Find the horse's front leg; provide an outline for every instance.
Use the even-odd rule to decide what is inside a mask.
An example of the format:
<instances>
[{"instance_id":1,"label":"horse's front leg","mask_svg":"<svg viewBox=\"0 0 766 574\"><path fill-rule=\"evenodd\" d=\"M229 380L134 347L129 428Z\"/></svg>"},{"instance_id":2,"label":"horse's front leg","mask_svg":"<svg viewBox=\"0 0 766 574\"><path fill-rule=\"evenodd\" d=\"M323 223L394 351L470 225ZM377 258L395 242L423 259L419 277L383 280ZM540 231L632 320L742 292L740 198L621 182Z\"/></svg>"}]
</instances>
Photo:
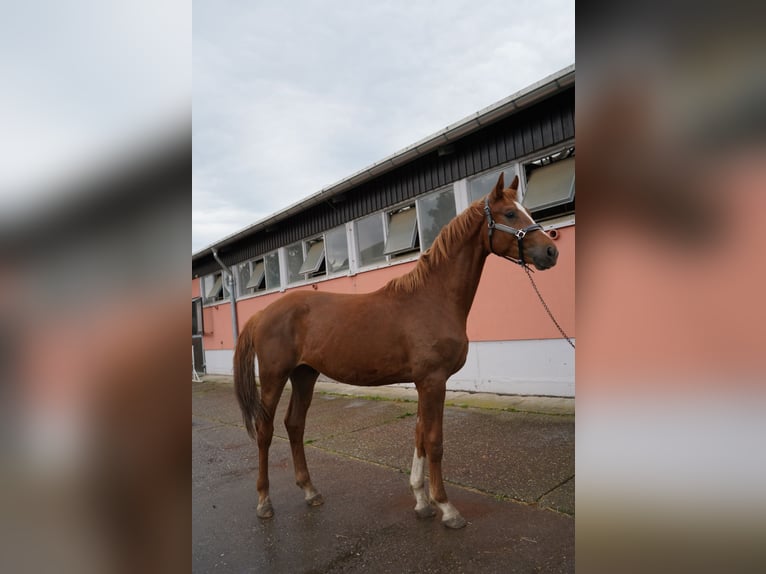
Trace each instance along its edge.
<instances>
[{"instance_id":1,"label":"horse's front leg","mask_svg":"<svg viewBox=\"0 0 766 574\"><path fill-rule=\"evenodd\" d=\"M426 455L424 440L424 428L423 417L421 413L421 409L423 401L418 400L418 411L415 436L415 449L410 476L410 485L416 500L415 512L419 518L429 518L435 516L436 511L426 491L424 484L425 473Z\"/></svg>"},{"instance_id":2,"label":"horse's front leg","mask_svg":"<svg viewBox=\"0 0 766 574\"><path fill-rule=\"evenodd\" d=\"M422 425L422 438L424 449L429 461L429 489L430 497L442 512L442 523L447 527L455 529L465 527L466 521L455 507L448 500L444 486L441 465L443 453L443 416L446 385L446 378L431 378L420 382L417 386L419 398L419 418L418 425ZM421 465L424 461L418 457L419 453L417 447L412 469L414 474L416 463ZM420 506L423 502L418 498L417 502ZM416 490L416 500L418 495Z\"/></svg>"}]
</instances>

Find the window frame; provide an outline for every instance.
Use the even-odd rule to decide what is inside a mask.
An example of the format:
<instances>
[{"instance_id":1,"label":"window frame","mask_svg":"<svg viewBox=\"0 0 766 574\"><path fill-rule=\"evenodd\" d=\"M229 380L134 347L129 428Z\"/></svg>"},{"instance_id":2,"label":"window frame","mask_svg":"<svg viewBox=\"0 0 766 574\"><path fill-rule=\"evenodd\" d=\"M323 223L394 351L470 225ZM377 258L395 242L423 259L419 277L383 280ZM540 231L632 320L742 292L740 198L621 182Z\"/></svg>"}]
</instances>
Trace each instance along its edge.
<instances>
[{"instance_id":1,"label":"window frame","mask_svg":"<svg viewBox=\"0 0 766 574\"><path fill-rule=\"evenodd\" d=\"M385 242L387 235L387 223L385 215L386 211L378 211L353 220L354 231L357 268L357 272L373 270L379 268L385 267L389 265L388 257L383 253L383 259L378 260L368 263L363 263L360 247L358 231L358 226L361 221L371 219L378 216L382 224L383 236L383 248L385 251Z\"/></svg>"},{"instance_id":2,"label":"window frame","mask_svg":"<svg viewBox=\"0 0 766 574\"><path fill-rule=\"evenodd\" d=\"M351 270L351 247L348 235L348 226L345 224L329 229L323 233L325 265L325 272L327 277L337 277L347 275L349 275ZM338 233L339 235L343 235L345 241L346 255L346 263L344 268L333 271L330 268L330 264L328 256L328 245L327 236L334 233Z\"/></svg>"},{"instance_id":3,"label":"window frame","mask_svg":"<svg viewBox=\"0 0 766 574\"><path fill-rule=\"evenodd\" d=\"M499 166L494 167L469 177L465 178L466 183L467 205L471 205L474 202L487 196L492 190L497 181L500 172L505 172L511 169L515 172L514 175L519 175L520 183L522 179L519 173L521 168L521 162L517 161L512 161ZM486 190L478 197L472 198L471 189L471 183L476 180L490 176L494 174L494 180L487 186ZM514 177L508 178L506 177L504 181L506 187L510 186ZM519 189L520 200L523 193L520 184Z\"/></svg>"},{"instance_id":4,"label":"window frame","mask_svg":"<svg viewBox=\"0 0 766 574\"><path fill-rule=\"evenodd\" d=\"M303 250L304 254L303 263L298 273L303 275L306 280L320 276L326 275L326 248L324 234L320 236L303 242ZM312 256L312 252L319 253L318 257L315 255L316 260L311 267L306 267L310 261L309 257ZM321 270L324 263L324 271ZM317 248L321 243L321 248Z\"/></svg>"},{"instance_id":5,"label":"window frame","mask_svg":"<svg viewBox=\"0 0 766 574\"><path fill-rule=\"evenodd\" d=\"M351 248L348 235L348 230L346 224L329 229L322 233L300 241L292 243L283 247L285 263L288 261L287 249L299 243L301 244L303 261L300 268L302 268L305 263L308 256L311 244L321 241L323 245L323 253L318 271L299 273L304 277L293 282L289 282L289 270L283 288L290 288L320 281L339 277L352 275L351 267L352 265ZM327 256L327 234L339 230L343 232L346 244L348 262L345 268L335 272L330 271Z\"/></svg>"},{"instance_id":6,"label":"window frame","mask_svg":"<svg viewBox=\"0 0 766 574\"><path fill-rule=\"evenodd\" d=\"M576 209L576 190L571 201L556 205L529 210L536 222L540 223L546 229L555 228L574 224ZM520 201L523 205L526 197L528 181L527 172L527 166L533 163L555 155L571 149L572 153L567 157L576 158L576 146L574 140L565 144L556 146L518 160L520 179ZM575 161L575 172L573 176L573 186L576 182L576 159Z\"/></svg>"},{"instance_id":7,"label":"window frame","mask_svg":"<svg viewBox=\"0 0 766 574\"><path fill-rule=\"evenodd\" d=\"M266 286L265 292L269 293L276 291L280 291L284 289L283 276L283 269L282 260L279 253L279 249L264 253L262 257L264 262L265 274L264 279ZM269 286L269 270L268 259L274 255L276 258L278 277L277 285Z\"/></svg>"},{"instance_id":8,"label":"window frame","mask_svg":"<svg viewBox=\"0 0 766 574\"><path fill-rule=\"evenodd\" d=\"M226 301L230 297L229 288L226 284L226 278L223 270L219 270L204 276L200 278L201 294L203 306L211 306L218 305ZM208 296L208 294L218 282L217 276L221 282L220 291L221 295L220 298L212 298ZM212 286L207 282L212 278L213 280Z\"/></svg>"},{"instance_id":9,"label":"window frame","mask_svg":"<svg viewBox=\"0 0 766 574\"><path fill-rule=\"evenodd\" d=\"M455 218L461 211L458 210L457 190L454 184L449 184L439 188L417 197L415 202L417 213L418 240L419 242L420 252L422 253L431 247L433 241L426 247L424 244L422 228L422 211L421 204L428 198L448 191L451 192L454 210L454 214L448 222ZM438 231L440 233L446 224ZM434 236L434 241L438 235Z\"/></svg>"},{"instance_id":10,"label":"window frame","mask_svg":"<svg viewBox=\"0 0 766 574\"><path fill-rule=\"evenodd\" d=\"M265 294L283 290L282 279L282 271L283 267L279 253L279 249L262 254L255 258L236 264L236 277L238 300L259 296ZM246 264L249 266L250 274L248 281L252 280L252 275L254 268L259 263L263 263L264 269L261 281L265 287L261 289L247 288L241 277L240 271L240 267ZM279 270L279 284L274 286L269 287L267 262L266 259L272 255L277 255L277 263Z\"/></svg>"},{"instance_id":11,"label":"window frame","mask_svg":"<svg viewBox=\"0 0 766 574\"><path fill-rule=\"evenodd\" d=\"M237 281L237 289L238 297L242 298L261 293L266 290L265 282L265 264L264 257L260 257L245 261L236 265ZM262 263L264 267L262 276L259 285L262 283L264 287L260 289L256 287L248 287L248 285L253 279L254 270L258 263ZM246 283L242 277L241 268L247 264L248 269L248 278Z\"/></svg>"},{"instance_id":12,"label":"window frame","mask_svg":"<svg viewBox=\"0 0 766 574\"><path fill-rule=\"evenodd\" d=\"M421 253L420 242L420 227L416 201L414 201L394 209L389 209L384 212L386 219L386 225L384 225L384 246L383 255L386 256L389 262L393 259L398 260L415 253ZM389 252L390 243L399 238L395 236L392 241L392 224L395 223L402 227L408 223L401 215L410 213L414 214L413 220L414 224L414 228L411 232L409 247L403 247ZM399 223L394 221L398 216L403 223ZM407 233L407 227L403 231ZM408 239L405 235L404 240Z\"/></svg>"}]
</instances>

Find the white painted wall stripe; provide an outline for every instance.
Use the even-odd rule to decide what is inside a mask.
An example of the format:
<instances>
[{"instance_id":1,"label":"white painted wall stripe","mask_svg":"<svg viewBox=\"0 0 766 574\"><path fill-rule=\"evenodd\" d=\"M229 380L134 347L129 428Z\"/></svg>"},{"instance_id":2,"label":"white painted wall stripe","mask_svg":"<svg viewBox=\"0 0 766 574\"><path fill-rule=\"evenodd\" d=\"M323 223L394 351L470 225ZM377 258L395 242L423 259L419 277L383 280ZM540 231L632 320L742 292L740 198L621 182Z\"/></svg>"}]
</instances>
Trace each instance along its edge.
<instances>
[{"instance_id":1,"label":"white painted wall stripe","mask_svg":"<svg viewBox=\"0 0 766 574\"><path fill-rule=\"evenodd\" d=\"M471 342L465 366L448 380L447 389L455 391L482 392L503 394L540 395L575 397L575 355L570 346L562 339ZM232 375L233 350L207 350L205 354L207 373ZM409 383L401 386L413 386Z\"/></svg>"}]
</instances>

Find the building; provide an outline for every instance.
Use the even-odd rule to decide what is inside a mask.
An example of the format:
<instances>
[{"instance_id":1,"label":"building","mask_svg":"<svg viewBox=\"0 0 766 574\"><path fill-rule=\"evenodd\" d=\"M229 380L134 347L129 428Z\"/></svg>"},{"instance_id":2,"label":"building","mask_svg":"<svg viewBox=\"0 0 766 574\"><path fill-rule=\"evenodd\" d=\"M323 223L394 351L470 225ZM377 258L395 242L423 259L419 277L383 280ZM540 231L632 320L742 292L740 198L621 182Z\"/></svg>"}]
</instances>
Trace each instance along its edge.
<instances>
[{"instance_id":1,"label":"building","mask_svg":"<svg viewBox=\"0 0 766 574\"><path fill-rule=\"evenodd\" d=\"M523 203L546 230L554 230L560 254L557 266L534 277L561 326L573 338L575 334L574 290L575 284L575 69L574 64L310 196L301 201L192 255L193 342L198 372L231 374L235 332L232 325L242 326L250 316L292 289L314 289L357 294L374 290L413 267L420 253L429 247L443 225L472 202L488 193L502 170L508 183L518 173ZM469 352L465 367L448 380L448 389L516 394L574 396L574 353L547 316L521 268L492 255L487 261L468 322ZM233 270L233 282L224 268ZM232 310L232 289L236 304Z\"/></svg>"}]
</instances>

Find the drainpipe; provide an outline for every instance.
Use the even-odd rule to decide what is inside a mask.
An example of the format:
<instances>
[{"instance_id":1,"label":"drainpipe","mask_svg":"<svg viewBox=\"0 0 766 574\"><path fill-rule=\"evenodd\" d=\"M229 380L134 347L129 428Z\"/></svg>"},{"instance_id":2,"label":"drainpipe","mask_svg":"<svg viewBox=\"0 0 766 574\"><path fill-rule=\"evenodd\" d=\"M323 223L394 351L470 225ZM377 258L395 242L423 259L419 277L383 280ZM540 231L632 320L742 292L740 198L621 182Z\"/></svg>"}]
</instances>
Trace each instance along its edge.
<instances>
[{"instance_id":1,"label":"drainpipe","mask_svg":"<svg viewBox=\"0 0 766 574\"><path fill-rule=\"evenodd\" d=\"M218 256L217 249L215 248L211 248L213 257L222 269L227 275L229 283L229 288L231 304L231 314L233 337L234 346L236 347L238 336L238 324L236 306L236 292L234 275L231 268L227 267Z\"/></svg>"}]
</instances>

